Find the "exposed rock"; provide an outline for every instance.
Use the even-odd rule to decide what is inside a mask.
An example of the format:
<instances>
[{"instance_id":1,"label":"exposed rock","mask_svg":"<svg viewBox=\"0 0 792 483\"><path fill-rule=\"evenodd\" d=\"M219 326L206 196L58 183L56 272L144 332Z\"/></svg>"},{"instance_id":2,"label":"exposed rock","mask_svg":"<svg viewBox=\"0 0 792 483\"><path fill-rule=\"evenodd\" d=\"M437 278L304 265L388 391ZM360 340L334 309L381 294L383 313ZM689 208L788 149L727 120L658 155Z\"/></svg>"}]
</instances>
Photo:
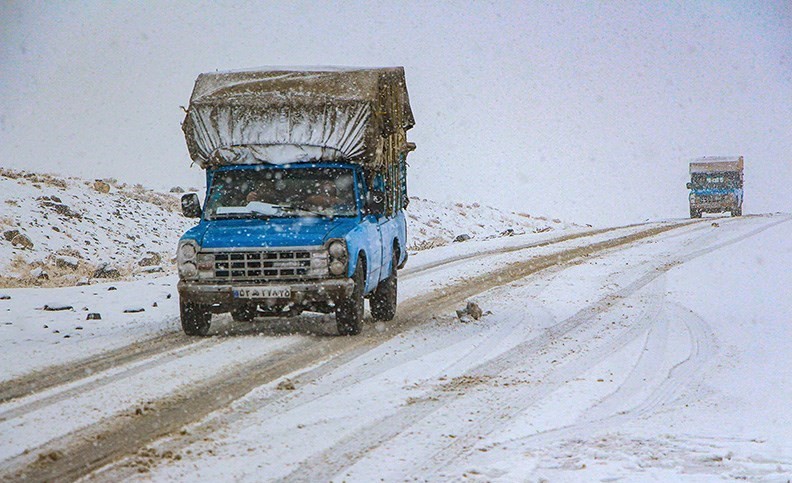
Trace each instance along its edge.
<instances>
[{"instance_id":1,"label":"exposed rock","mask_svg":"<svg viewBox=\"0 0 792 483\"><path fill-rule=\"evenodd\" d=\"M69 246L56 250L55 254L61 256L73 257L75 258L82 259L83 257L80 251Z\"/></svg>"},{"instance_id":2,"label":"exposed rock","mask_svg":"<svg viewBox=\"0 0 792 483\"><path fill-rule=\"evenodd\" d=\"M63 455L60 451L53 451L46 453L39 453L37 460L39 463L47 463L57 461L61 459Z\"/></svg>"},{"instance_id":3,"label":"exposed rock","mask_svg":"<svg viewBox=\"0 0 792 483\"><path fill-rule=\"evenodd\" d=\"M79 260L75 257L64 256L60 256L55 258L55 263L58 268L72 270L76 270L79 266Z\"/></svg>"},{"instance_id":4,"label":"exposed rock","mask_svg":"<svg viewBox=\"0 0 792 483\"><path fill-rule=\"evenodd\" d=\"M87 320L101 320L101 318L102 318L100 313L88 313L86 319Z\"/></svg>"},{"instance_id":5,"label":"exposed rock","mask_svg":"<svg viewBox=\"0 0 792 483\"><path fill-rule=\"evenodd\" d=\"M185 191L184 189L179 186L174 186L176 187L172 187L170 190L171 193L184 193Z\"/></svg>"},{"instance_id":6,"label":"exposed rock","mask_svg":"<svg viewBox=\"0 0 792 483\"><path fill-rule=\"evenodd\" d=\"M473 302L468 302L466 306L466 312L472 317L476 320L480 319L483 313L482 309L480 307L477 303Z\"/></svg>"},{"instance_id":7,"label":"exposed rock","mask_svg":"<svg viewBox=\"0 0 792 483\"><path fill-rule=\"evenodd\" d=\"M60 215L70 218L82 219L82 215L79 213L72 210L68 205L60 203L56 203L52 201L42 201L41 204L43 206L49 208L53 210Z\"/></svg>"},{"instance_id":8,"label":"exposed rock","mask_svg":"<svg viewBox=\"0 0 792 483\"><path fill-rule=\"evenodd\" d=\"M73 310L73 306L64 304L45 304L42 310L47 311L60 311Z\"/></svg>"},{"instance_id":9,"label":"exposed rock","mask_svg":"<svg viewBox=\"0 0 792 483\"><path fill-rule=\"evenodd\" d=\"M154 252L148 251L143 258L138 261L138 265L142 267L154 266L161 264L162 258L158 253Z\"/></svg>"},{"instance_id":10,"label":"exposed rock","mask_svg":"<svg viewBox=\"0 0 792 483\"><path fill-rule=\"evenodd\" d=\"M19 233L10 240L12 245L21 247L24 249L33 249L34 245L30 238L23 234Z\"/></svg>"},{"instance_id":11,"label":"exposed rock","mask_svg":"<svg viewBox=\"0 0 792 483\"><path fill-rule=\"evenodd\" d=\"M8 230L3 232L3 235L6 241L11 241L15 237L21 233L17 230Z\"/></svg>"},{"instance_id":12,"label":"exposed rock","mask_svg":"<svg viewBox=\"0 0 792 483\"><path fill-rule=\"evenodd\" d=\"M10 300L11 298L12 297L6 294L0 294L0 300Z\"/></svg>"},{"instance_id":13,"label":"exposed rock","mask_svg":"<svg viewBox=\"0 0 792 483\"><path fill-rule=\"evenodd\" d=\"M164 268L161 266L153 266L149 267L145 267L145 268L141 270L141 272L146 273L157 273L164 272Z\"/></svg>"},{"instance_id":14,"label":"exposed rock","mask_svg":"<svg viewBox=\"0 0 792 483\"><path fill-rule=\"evenodd\" d=\"M285 379L276 385L276 390L295 390L296 388L293 382L289 379Z\"/></svg>"},{"instance_id":15,"label":"exposed rock","mask_svg":"<svg viewBox=\"0 0 792 483\"><path fill-rule=\"evenodd\" d=\"M460 234L454 238L453 242L463 242L467 241L471 239L471 236L468 234Z\"/></svg>"},{"instance_id":16,"label":"exposed rock","mask_svg":"<svg viewBox=\"0 0 792 483\"><path fill-rule=\"evenodd\" d=\"M30 271L30 276L38 280L48 280L49 276L47 272L41 267L37 267Z\"/></svg>"},{"instance_id":17,"label":"exposed rock","mask_svg":"<svg viewBox=\"0 0 792 483\"><path fill-rule=\"evenodd\" d=\"M93 188L98 192L102 193L106 193L105 194L110 192L110 185L107 183L103 181L99 180L95 180L93 184Z\"/></svg>"},{"instance_id":18,"label":"exposed rock","mask_svg":"<svg viewBox=\"0 0 792 483\"><path fill-rule=\"evenodd\" d=\"M138 313L143 312L146 310L144 308L140 307L131 307L123 310L123 313Z\"/></svg>"},{"instance_id":19,"label":"exposed rock","mask_svg":"<svg viewBox=\"0 0 792 483\"><path fill-rule=\"evenodd\" d=\"M474 320L478 320L483 316L483 311L477 303L473 302L468 302L465 308L460 310L456 310L456 314L460 321L464 323L470 322Z\"/></svg>"},{"instance_id":20,"label":"exposed rock","mask_svg":"<svg viewBox=\"0 0 792 483\"><path fill-rule=\"evenodd\" d=\"M509 236L513 236L515 233L514 229L510 228L500 233L500 236L503 237Z\"/></svg>"},{"instance_id":21,"label":"exposed rock","mask_svg":"<svg viewBox=\"0 0 792 483\"><path fill-rule=\"evenodd\" d=\"M94 272L92 276L94 278L106 278L114 279L122 277L119 270L113 267L106 263L104 263L97 268Z\"/></svg>"},{"instance_id":22,"label":"exposed rock","mask_svg":"<svg viewBox=\"0 0 792 483\"><path fill-rule=\"evenodd\" d=\"M547 227L540 228L536 228L534 231L534 233L542 233L547 232L552 230L552 227L547 226Z\"/></svg>"},{"instance_id":23,"label":"exposed rock","mask_svg":"<svg viewBox=\"0 0 792 483\"><path fill-rule=\"evenodd\" d=\"M716 222L714 222L710 225L713 227L717 227L721 226Z\"/></svg>"}]
</instances>

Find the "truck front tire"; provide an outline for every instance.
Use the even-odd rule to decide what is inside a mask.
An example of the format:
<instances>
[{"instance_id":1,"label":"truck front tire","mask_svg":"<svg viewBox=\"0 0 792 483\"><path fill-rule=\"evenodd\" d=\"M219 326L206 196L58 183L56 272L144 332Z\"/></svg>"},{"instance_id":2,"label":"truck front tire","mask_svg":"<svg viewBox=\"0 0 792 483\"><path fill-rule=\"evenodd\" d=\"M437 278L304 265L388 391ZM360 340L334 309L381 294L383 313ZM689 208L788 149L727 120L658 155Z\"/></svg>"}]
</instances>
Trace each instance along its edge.
<instances>
[{"instance_id":1,"label":"truck front tire","mask_svg":"<svg viewBox=\"0 0 792 483\"><path fill-rule=\"evenodd\" d=\"M182 328L185 334L192 336L206 336L210 328L212 315L210 311L202 305L188 302L180 301L180 315Z\"/></svg>"},{"instance_id":2,"label":"truck front tire","mask_svg":"<svg viewBox=\"0 0 792 483\"><path fill-rule=\"evenodd\" d=\"M736 206L731 212L731 216L733 217L737 217L742 216L742 209L741 205Z\"/></svg>"},{"instance_id":3,"label":"truck front tire","mask_svg":"<svg viewBox=\"0 0 792 483\"><path fill-rule=\"evenodd\" d=\"M353 277L354 285L352 293L349 297L338 302L336 308L336 322L339 335L356 335L361 332L364 319L364 301L365 279L365 264L362 258L359 258L357 264Z\"/></svg>"},{"instance_id":4,"label":"truck front tire","mask_svg":"<svg viewBox=\"0 0 792 483\"><path fill-rule=\"evenodd\" d=\"M397 304L397 290L398 286L397 271L397 263L398 265L397 253L394 252L394 257L391 276L380 282L370 299L371 314L373 319L379 321L390 321L395 317Z\"/></svg>"},{"instance_id":5,"label":"truck front tire","mask_svg":"<svg viewBox=\"0 0 792 483\"><path fill-rule=\"evenodd\" d=\"M701 211L694 209L695 208L690 208L690 217L693 218L701 218Z\"/></svg>"}]
</instances>

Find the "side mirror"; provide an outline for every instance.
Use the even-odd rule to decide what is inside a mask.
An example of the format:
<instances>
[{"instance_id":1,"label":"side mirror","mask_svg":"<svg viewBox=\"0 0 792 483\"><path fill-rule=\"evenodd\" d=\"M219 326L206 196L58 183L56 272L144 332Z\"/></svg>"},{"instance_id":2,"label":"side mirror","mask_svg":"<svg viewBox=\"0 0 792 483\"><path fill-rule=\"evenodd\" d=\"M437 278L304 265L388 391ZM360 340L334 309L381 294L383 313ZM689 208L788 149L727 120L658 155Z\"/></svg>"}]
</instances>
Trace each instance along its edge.
<instances>
[{"instance_id":1,"label":"side mirror","mask_svg":"<svg viewBox=\"0 0 792 483\"><path fill-rule=\"evenodd\" d=\"M692 189L692 183L690 182L689 181L686 185L687 189Z\"/></svg>"},{"instance_id":2,"label":"side mirror","mask_svg":"<svg viewBox=\"0 0 792 483\"><path fill-rule=\"evenodd\" d=\"M183 215L188 218L200 218L202 209L201 211L200 201L196 193L190 193L182 195L181 200L181 206Z\"/></svg>"},{"instance_id":3,"label":"side mirror","mask_svg":"<svg viewBox=\"0 0 792 483\"><path fill-rule=\"evenodd\" d=\"M377 190L373 190L369 192L366 202L366 210L368 214L376 215L380 215L384 214L385 210L385 192Z\"/></svg>"}]
</instances>

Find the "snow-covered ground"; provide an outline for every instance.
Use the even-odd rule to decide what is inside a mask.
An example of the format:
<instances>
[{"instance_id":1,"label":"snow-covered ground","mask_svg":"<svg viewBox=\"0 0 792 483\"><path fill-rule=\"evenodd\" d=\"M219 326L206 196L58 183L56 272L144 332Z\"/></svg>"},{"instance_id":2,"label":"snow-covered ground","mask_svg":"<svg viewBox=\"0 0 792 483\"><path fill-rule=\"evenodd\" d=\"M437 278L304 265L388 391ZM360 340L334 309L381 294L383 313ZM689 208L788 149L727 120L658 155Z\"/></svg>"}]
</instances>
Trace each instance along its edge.
<instances>
[{"instance_id":1,"label":"snow-covered ground","mask_svg":"<svg viewBox=\"0 0 792 483\"><path fill-rule=\"evenodd\" d=\"M792 222L788 215L730 220L707 220L573 265L555 268L475 297L490 314L475 323L463 324L450 314L406 332L330 371L310 370L289 375L296 389L283 392L275 382L257 389L222 412L188 428L184 434L162 442L129 464L151 461L154 480L211 479L383 480L562 481L706 481L718 480L785 481L792 476L792 365L788 364L792 347L791 248ZM179 461L166 461L158 456L176 451Z\"/></svg>"},{"instance_id":2,"label":"snow-covered ground","mask_svg":"<svg viewBox=\"0 0 792 483\"><path fill-rule=\"evenodd\" d=\"M235 323L226 315L214 317L211 338L190 338L180 334L174 274L148 274L61 288L0 288L0 477L49 479L62 474L94 480L170 480L447 481L711 481L715 480L786 481L792 476L792 365L788 364L792 348L792 245L792 216L781 214L734 219L670 220L608 230L597 230L469 205L440 205L413 199L411 236L420 240L400 276L399 310L396 322L369 324L358 337L336 337L333 317L308 314L292 320L262 320L252 324ZM86 218L98 218L100 202L80 204L80 198L106 197L109 208L125 194L99 192L76 179L68 193L46 192ZM37 247L60 248L65 241L42 238L48 206L17 193L18 204L38 213L39 227L19 224ZM454 311L475 300L485 312L483 318L463 323ZM173 238L182 219L167 208L158 208L173 214ZM130 249L122 260L133 261L144 253ZM18 214L5 205L3 215L16 221ZM461 233L473 237L464 243L452 242Z\"/></svg>"}]
</instances>

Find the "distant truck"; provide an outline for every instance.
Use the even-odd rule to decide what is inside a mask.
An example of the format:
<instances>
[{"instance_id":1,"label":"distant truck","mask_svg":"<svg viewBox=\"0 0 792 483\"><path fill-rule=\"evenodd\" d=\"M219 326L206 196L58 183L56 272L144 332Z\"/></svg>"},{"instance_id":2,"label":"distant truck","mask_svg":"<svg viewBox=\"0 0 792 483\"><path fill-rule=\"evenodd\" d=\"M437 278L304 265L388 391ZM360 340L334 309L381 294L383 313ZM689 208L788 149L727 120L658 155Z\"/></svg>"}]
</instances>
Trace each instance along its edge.
<instances>
[{"instance_id":1,"label":"distant truck","mask_svg":"<svg viewBox=\"0 0 792 483\"><path fill-rule=\"evenodd\" d=\"M743 156L737 157L707 157L699 158L690 163L690 171L691 181L686 184L689 191L690 218L699 218L705 212L713 212L717 213L729 211L732 217L742 215L743 193Z\"/></svg>"},{"instance_id":2,"label":"distant truck","mask_svg":"<svg viewBox=\"0 0 792 483\"><path fill-rule=\"evenodd\" d=\"M402 67L369 69L320 68L303 70L280 69L206 73L197 78L182 127L191 159L206 171L206 195L202 206L196 193L185 194L181 200L184 216L197 218L199 223L180 238L177 253L181 325L187 335L207 335L213 314L229 312L235 321L250 321L258 317L289 317L308 311L335 313L338 333L352 336L362 330L365 297L370 300L372 318L385 321L395 317L397 296L397 270L407 262L407 237L404 210L408 203L406 184L406 155L416 147L406 139L406 132L415 125Z\"/></svg>"}]
</instances>

